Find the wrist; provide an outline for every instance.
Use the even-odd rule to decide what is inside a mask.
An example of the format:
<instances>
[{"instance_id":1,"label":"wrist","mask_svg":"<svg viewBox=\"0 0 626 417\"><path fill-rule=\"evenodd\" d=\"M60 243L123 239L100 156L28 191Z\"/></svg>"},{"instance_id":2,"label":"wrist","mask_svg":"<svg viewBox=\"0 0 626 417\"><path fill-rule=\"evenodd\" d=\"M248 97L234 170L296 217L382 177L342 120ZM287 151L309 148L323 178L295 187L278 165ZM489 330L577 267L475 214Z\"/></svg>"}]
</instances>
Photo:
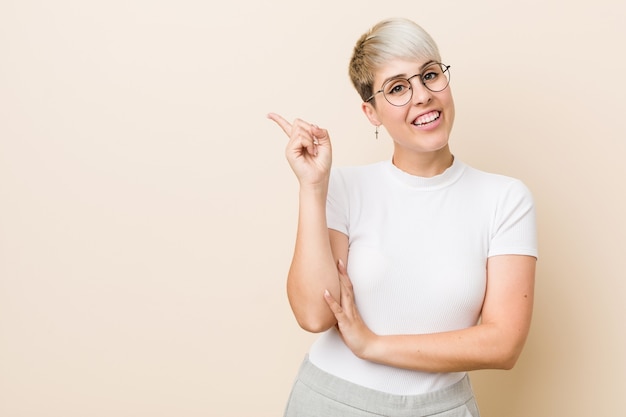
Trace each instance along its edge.
<instances>
[{"instance_id":1,"label":"wrist","mask_svg":"<svg viewBox=\"0 0 626 417\"><path fill-rule=\"evenodd\" d=\"M314 183L300 183L300 189L299 189L301 197L321 197L325 200L327 196L328 188L328 180L320 182Z\"/></svg>"},{"instance_id":2,"label":"wrist","mask_svg":"<svg viewBox=\"0 0 626 417\"><path fill-rule=\"evenodd\" d=\"M372 333L368 338L367 342L363 345L363 349L356 355L361 359L366 360L372 362L379 362L379 358L384 357L384 337Z\"/></svg>"}]
</instances>

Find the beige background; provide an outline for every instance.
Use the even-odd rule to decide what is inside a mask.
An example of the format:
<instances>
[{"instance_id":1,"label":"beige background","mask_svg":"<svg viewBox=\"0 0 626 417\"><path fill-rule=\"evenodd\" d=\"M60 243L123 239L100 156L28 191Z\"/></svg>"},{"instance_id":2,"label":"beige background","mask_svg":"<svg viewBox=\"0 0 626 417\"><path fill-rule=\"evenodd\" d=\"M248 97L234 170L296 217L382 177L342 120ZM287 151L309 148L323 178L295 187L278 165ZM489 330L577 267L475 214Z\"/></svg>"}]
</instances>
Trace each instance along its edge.
<instances>
[{"instance_id":1,"label":"beige background","mask_svg":"<svg viewBox=\"0 0 626 417\"><path fill-rule=\"evenodd\" d=\"M533 328L525 352L513 372L481 371L472 375L484 417L618 416L625 391L626 206L624 188L626 65L623 49L626 34L623 1L402 1L228 2L145 0L71 1L1 0L0 13L0 416L39 416L280 416L299 362L313 338L295 326L283 289L294 237L297 185L283 157L284 136L264 115L270 111L310 120L332 131L336 164L360 164L389 157L391 148L385 132L377 142L347 77L347 62L357 36L381 18L402 15L420 22L437 40L446 63L450 64L458 116L451 143L456 156L477 167L522 178L533 191L537 202L541 254Z\"/></svg>"}]
</instances>

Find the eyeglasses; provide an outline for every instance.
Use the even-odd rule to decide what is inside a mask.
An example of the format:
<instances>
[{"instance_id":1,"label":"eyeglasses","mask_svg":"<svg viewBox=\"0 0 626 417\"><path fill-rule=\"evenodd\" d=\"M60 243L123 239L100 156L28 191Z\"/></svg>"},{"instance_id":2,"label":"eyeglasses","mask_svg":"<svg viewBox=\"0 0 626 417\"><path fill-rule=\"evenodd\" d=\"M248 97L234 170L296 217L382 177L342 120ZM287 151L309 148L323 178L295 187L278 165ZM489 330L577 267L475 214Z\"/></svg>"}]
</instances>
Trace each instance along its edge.
<instances>
[{"instance_id":1,"label":"eyeglasses","mask_svg":"<svg viewBox=\"0 0 626 417\"><path fill-rule=\"evenodd\" d=\"M400 107L406 105L412 99L413 89L411 82L413 78L418 77L424 86L429 90L433 92L439 92L444 90L449 85L450 77L450 66L440 63L435 62L427 66L423 69L422 74L417 74L407 78L393 78L388 80L383 84L382 88L370 96L365 102L371 101L377 94L382 92L384 97L391 105Z\"/></svg>"}]
</instances>

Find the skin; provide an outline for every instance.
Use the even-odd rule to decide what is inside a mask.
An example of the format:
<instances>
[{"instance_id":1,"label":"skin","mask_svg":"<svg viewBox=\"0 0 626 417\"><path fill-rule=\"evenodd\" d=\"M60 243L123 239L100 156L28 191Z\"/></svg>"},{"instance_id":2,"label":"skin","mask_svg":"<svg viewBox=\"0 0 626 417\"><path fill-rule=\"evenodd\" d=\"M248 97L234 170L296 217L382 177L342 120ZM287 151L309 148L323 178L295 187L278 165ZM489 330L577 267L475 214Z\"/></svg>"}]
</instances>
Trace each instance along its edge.
<instances>
[{"instance_id":1,"label":"skin","mask_svg":"<svg viewBox=\"0 0 626 417\"><path fill-rule=\"evenodd\" d=\"M535 257L510 255L490 257L487 263L487 288L480 323L467 329L432 334L378 335L372 332L363 321L355 304L353 288L344 263L348 255L348 236L326 228L326 200L332 155L330 138L327 131L300 119L290 123L279 115L271 113L267 116L279 125L289 138L285 154L300 183L298 228L294 253L287 281L287 293L294 314L301 327L312 332L321 332L335 326L348 347L360 358L389 366L429 372L456 372L480 369L511 369L518 359L528 334L532 315L535 269ZM452 164L453 158L448 142L454 119L454 104L450 88L434 93L425 88L416 76L413 81L413 97L407 105L400 107L392 106L378 93L375 103L362 103L362 109L372 125L384 125L394 142L393 164L402 170L414 175L429 177L440 174ZM406 78L419 73L427 62L394 60L378 70L375 76L374 91L378 90L388 77L400 75ZM441 113L438 120L425 126L415 126L414 122L419 116L435 110Z\"/></svg>"},{"instance_id":2,"label":"skin","mask_svg":"<svg viewBox=\"0 0 626 417\"><path fill-rule=\"evenodd\" d=\"M387 102L381 92L375 96L375 103L369 102L362 103L362 109L369 121L374 125L384 125L394 143L393 163L400 169L413 175L424 177L430 177L440 174L452 164L452 156L448 143L454 121L455 113L454 105L450 86L438 93L434 93L424 87L416 76L412 80L413 92L411 100L407 105L400 107L393 106ZM377 72L374 81L375 90L379 89L388 78L399 76L406 78L422 72L423 67L431 61L422 63L400 60L393 60ZM432 111L441 111L440 118L431 125L419 127L412 124L418 117Z\"/></svg>"},{"instance_id":3,"label":"skin","mask_svg":"<svg viewBox=\"0 0 626 417\"><path fill-rule=\"evenodd\" d=\"M292 124L279 115L271 113L267 116L279 125L289 138L285 151L287 159L299 182L299 213L294 253L287 279L287 294L295 317L301 327L309 332L322 332L337 324L336 318L322 297L326 289L336 297L340 297L340 285L336 263L340 256L346 259L348 250L348 241L346 236L338 232L329 230L326 225L326 201L332 154L330 139L327 131L297 118Z\"/></svg>"}]
</instances>

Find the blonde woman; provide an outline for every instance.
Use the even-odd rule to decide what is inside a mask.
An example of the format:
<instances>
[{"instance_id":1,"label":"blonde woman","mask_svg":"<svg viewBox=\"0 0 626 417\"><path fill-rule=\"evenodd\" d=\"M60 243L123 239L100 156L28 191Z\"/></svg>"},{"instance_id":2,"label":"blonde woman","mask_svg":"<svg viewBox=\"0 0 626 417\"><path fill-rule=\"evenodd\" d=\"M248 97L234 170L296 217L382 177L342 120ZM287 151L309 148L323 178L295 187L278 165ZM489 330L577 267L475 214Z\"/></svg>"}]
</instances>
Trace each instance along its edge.
<instances>
[{"instance_id":1,"label":"blonde woman","mask_svg":"<svg viewBox=\"0 0 626 417\"><path fill-rule=\"evenodd\" d=\"M299 216L295 249L287 281L288 297L297 322L306 330L321 334L305 357L286 407L286 417L413 416L480 416L466 372L481 369L512 369L524 345L531 321L535 268L537 252L534 204L529 190L517 179L479 171L455 158L448 143L456 114L450 84L450 66L443 63L434 40L417 24L407 19L388 19L375 25L357 41L350 63L350 78L363 101L362 110L376 131L382 125L394 142L393 158L364 166L331 168L331 143L328 131L301 119L290 122L273 112L269 116L289 137L285 155L299 181Z\"/></svg>"}]
</instances>

